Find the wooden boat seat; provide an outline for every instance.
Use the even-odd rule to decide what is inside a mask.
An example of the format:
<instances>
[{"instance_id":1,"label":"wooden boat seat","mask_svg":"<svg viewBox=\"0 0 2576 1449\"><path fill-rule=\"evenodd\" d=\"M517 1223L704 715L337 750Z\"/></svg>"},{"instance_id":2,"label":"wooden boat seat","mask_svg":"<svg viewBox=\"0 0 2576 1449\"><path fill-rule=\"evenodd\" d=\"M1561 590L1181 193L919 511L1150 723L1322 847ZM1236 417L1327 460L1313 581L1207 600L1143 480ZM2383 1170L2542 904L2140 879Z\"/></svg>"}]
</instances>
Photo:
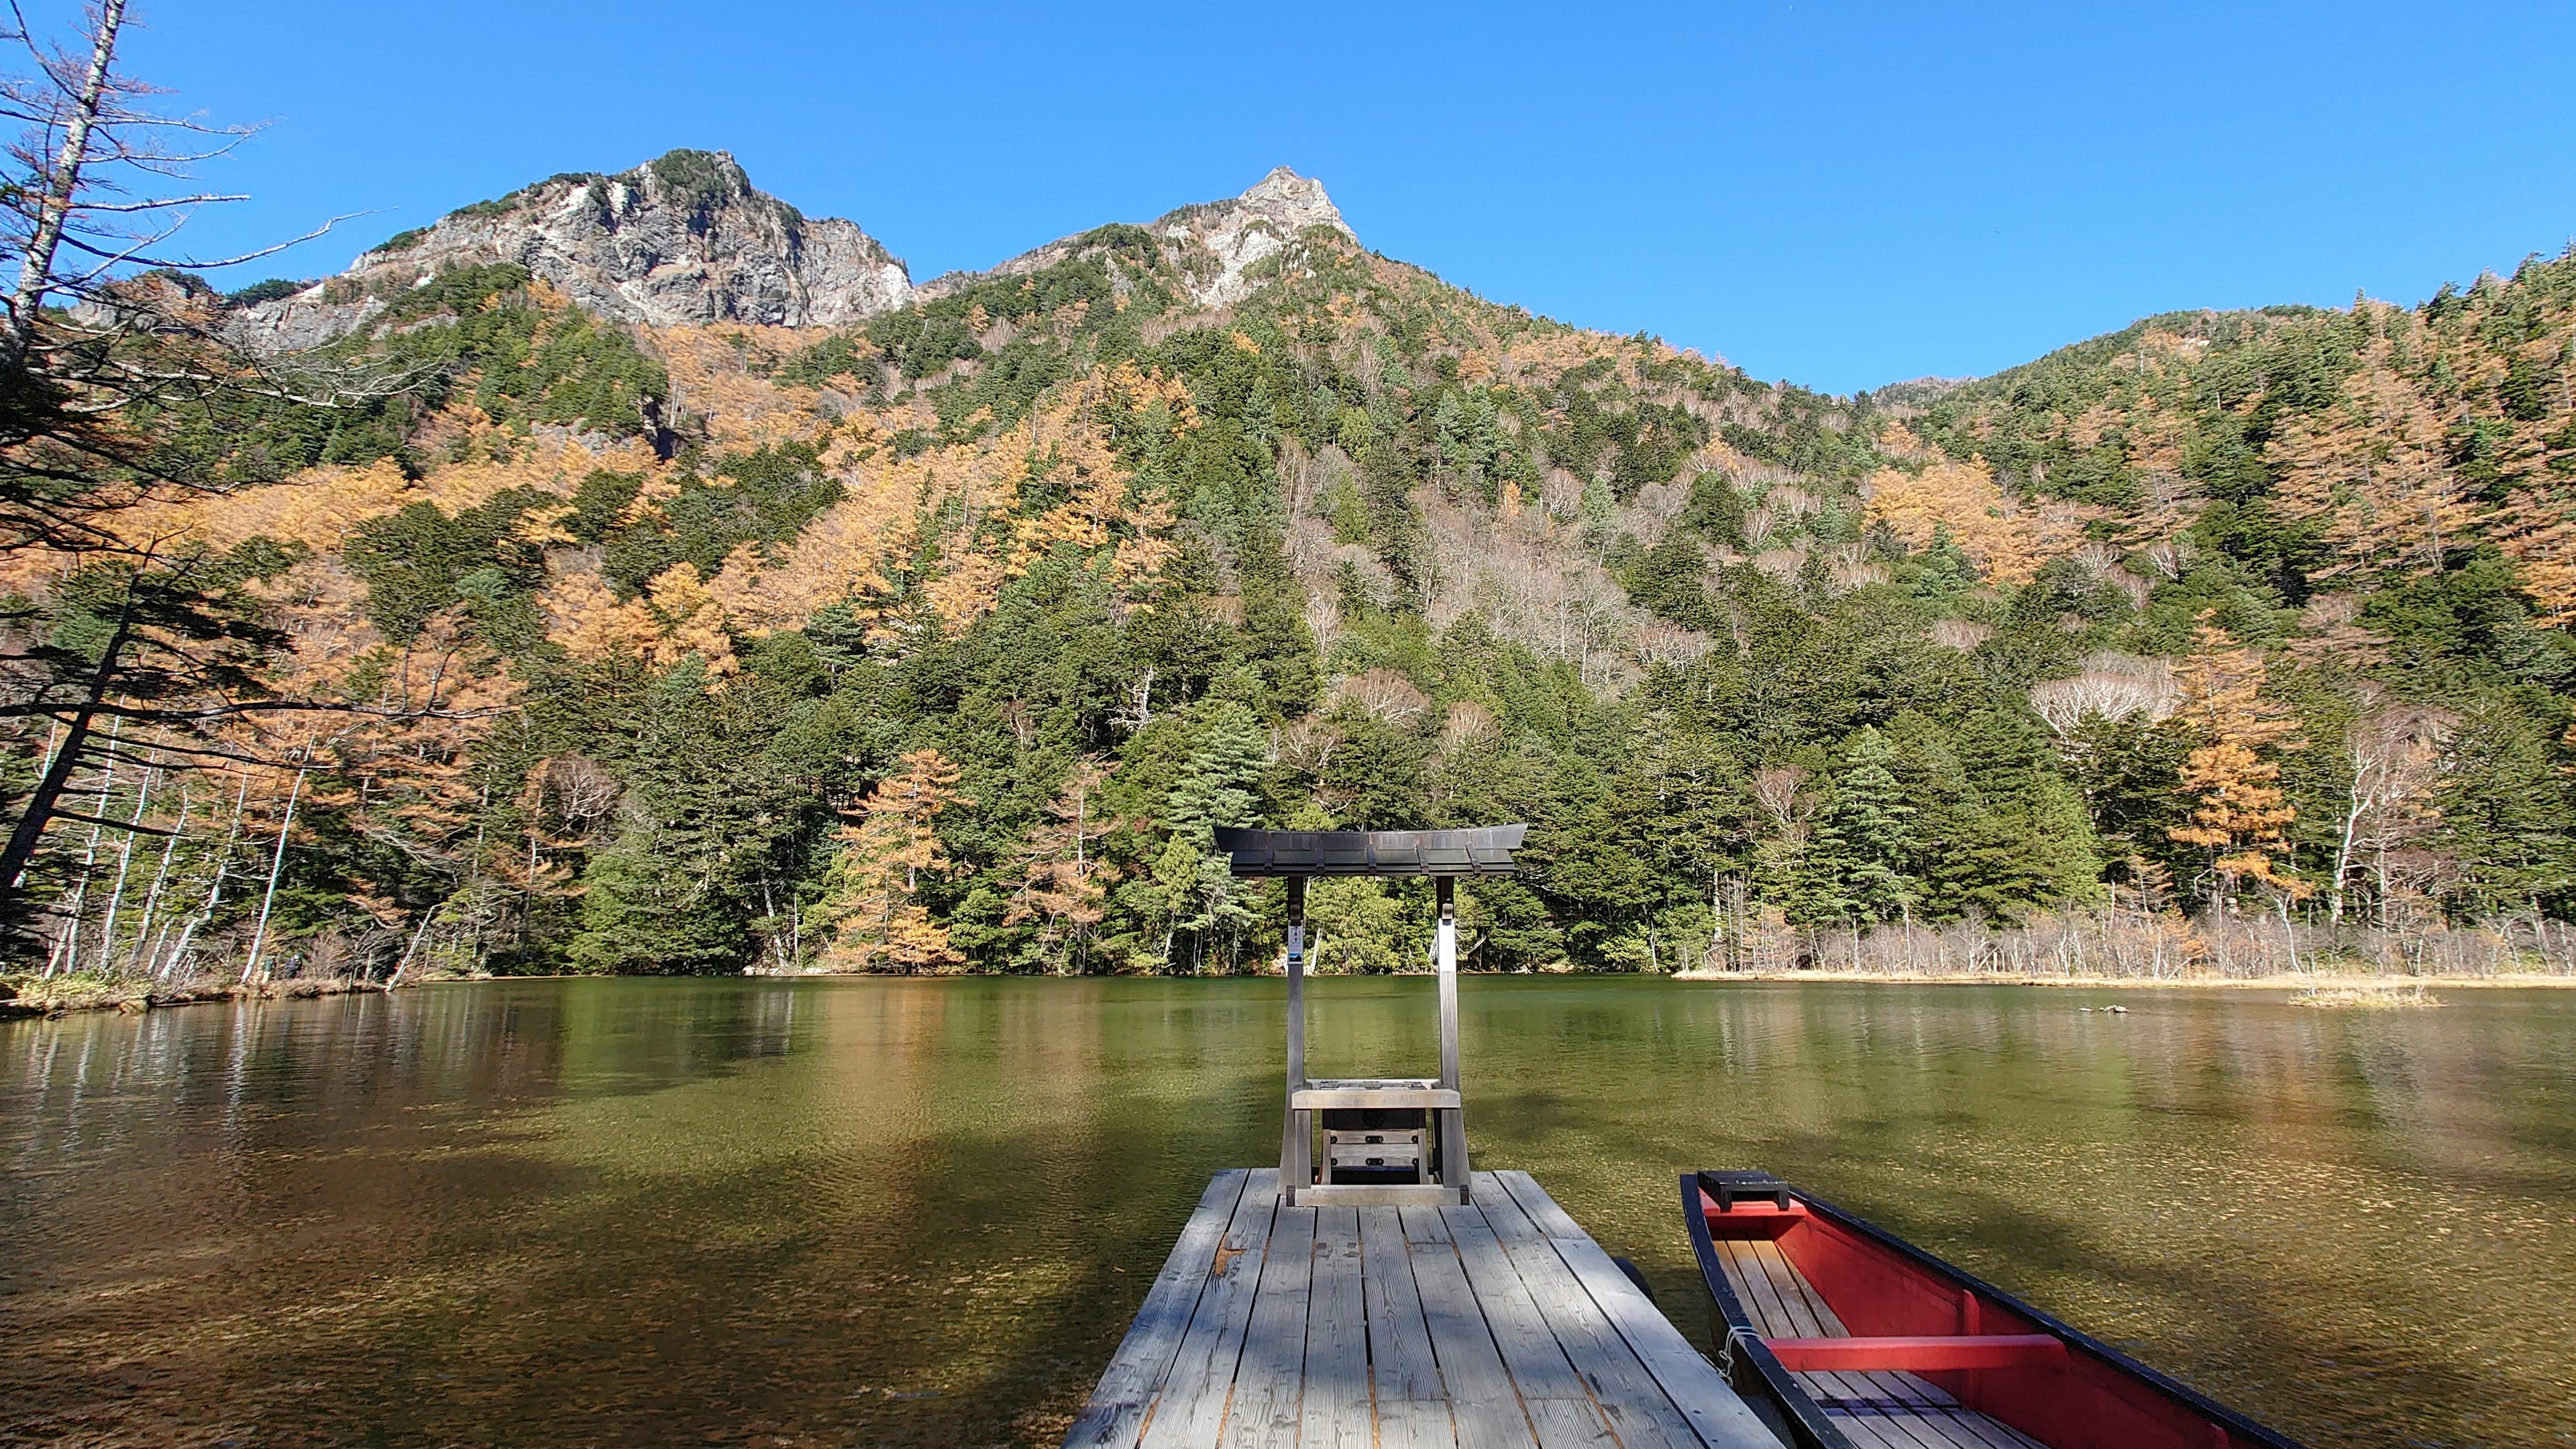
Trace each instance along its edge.
<instances>
[{"instance_id":1,"label":"wooden boat seat","mask_svg":"<svg viewBox=\"0 0 2576 1449\"><path fill-rule=\"evenodd\" d=\"M1757 1330L1782 1359L1832 1422L1860 1449L2046 1449L2038 1441L1961 1405L1952 1395L1893 1362L1914 1350L1897 1347L1923 1340L1855 1338L1774 1241L1721 1239L1716 1242L1721 1264ZM1825 1363L1839 1350L1861 1355L1867 1362L1890 1361L1888 1367L1817 1367L1801 1371L1792 1357ZM1999 1346L1998 1339L2018 1344L2025 1336L1984 1336L1987 1352L2018 1353L2030 1350ZM1948 1339L1965 1351L1980 1338ZM1856 1346L1849 1350L1835 1349L1834 1339ZM1820 1361L1803 1358L1810 1349L1824 1356ZM1925 1362L1921 1368L1967 1366ZM2061 1358L2064 1344L2050 1340Z\"/></svg>"},{"instance_id":2,"label":"wooden boat seat","mask_svg":"<svg viewBox=\"0 0 2576 1449\"><path fill-rule=\"evenodd\" d=\"M2069 1355L2063 1340L2049 1334L1995 1335L1765 1337L1765 1344L1785 1368L1794 1371L1871 1371L1884 1370L1935 1371L2064 1365Z\"/></svg>"}]
</instances>

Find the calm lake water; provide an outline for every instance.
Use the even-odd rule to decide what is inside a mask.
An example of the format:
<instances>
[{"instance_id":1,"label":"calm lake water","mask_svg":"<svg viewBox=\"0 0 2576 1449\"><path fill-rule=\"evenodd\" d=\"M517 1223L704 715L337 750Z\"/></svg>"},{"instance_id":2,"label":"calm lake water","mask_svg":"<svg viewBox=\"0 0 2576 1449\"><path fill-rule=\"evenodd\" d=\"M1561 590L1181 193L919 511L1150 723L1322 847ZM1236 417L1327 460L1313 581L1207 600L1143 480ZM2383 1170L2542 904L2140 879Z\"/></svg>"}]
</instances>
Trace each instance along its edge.
<instances>
[{"instance_id":1,"label":"calm lake water","mask_svg":"<svg viewBox=\"0 0 2576 1449\"><path fill-rule=\"evenodd\" d=\"M1282 988L1252 981L532 981L438 986L383 996L0 1024L0 1444L1051 1444L1090 1388L1210 1171L1276 1158ZM1469 978L1463 991L1470 1134L1482 1166L1528 1168L1611 1250L1638 1259L1673 1318L1705 1344L1707 1317L1676 1206L1679 1169L1763 1165L1884 1223L2315 1445L2576 1445L2576 991L2452 990L2439 1010L2326 1013L2257 993ZM1429 980L1326 980L1314 1009L1319 1073L1432 1070Z\"/></svg>"}]
</instances>

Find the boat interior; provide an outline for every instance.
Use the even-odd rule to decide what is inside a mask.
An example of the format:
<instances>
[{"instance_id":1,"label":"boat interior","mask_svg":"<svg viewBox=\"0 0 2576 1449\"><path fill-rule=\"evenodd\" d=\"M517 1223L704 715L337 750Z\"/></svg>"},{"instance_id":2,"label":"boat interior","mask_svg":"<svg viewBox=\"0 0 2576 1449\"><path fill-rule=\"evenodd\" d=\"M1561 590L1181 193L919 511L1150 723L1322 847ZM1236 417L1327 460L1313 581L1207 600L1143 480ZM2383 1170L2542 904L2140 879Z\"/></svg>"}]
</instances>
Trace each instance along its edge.
<instances>
[{"instance_id":1,"label":"boat interior","mask_svg":"<svg viewBox=\"0 0 2576 1449\"><path fill-rule=\"evenodd\" d=\"M1778 1425L1800 1449L2292 1449L2295 1444L2016 1299L1761 1172L1706 1172L1683 1180L1695 1221L1693 1236L1712 1295L1725 1318L1731 1376L1743 1390L1765 1385L1795 1422Z\"/></svg>"}]
</instances>

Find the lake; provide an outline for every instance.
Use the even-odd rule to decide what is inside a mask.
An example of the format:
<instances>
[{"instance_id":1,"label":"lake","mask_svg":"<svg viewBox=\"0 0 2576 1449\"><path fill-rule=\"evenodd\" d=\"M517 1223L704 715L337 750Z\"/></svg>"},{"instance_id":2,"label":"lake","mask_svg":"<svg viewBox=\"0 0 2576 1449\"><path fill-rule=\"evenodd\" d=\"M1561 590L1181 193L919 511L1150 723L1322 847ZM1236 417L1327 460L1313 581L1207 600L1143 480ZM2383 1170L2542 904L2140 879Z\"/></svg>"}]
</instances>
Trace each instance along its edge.
<instances>
[{"instance_id":1,"label":"lake","mask_svg":"<svg viewBox=\"0 0 2576 1449\"><path fill-rule=\"evenodd\" d=\"M1283 1004L1278 981L495 981L356 997L0 1023L0 1444L541 1444L1052 1445L1088 1391L1212 1170L1276 1160ZM1610 1250L1638 1260L1670 1316L1706 1347L1708 1318L1678 1211L1678 1171L1760 1165L1893 1229L2314 1445L2576 1445L2576 990L2450 988L2438 1010L2320 1011L2262 992L1467 977L1461 989L1469 1131L1478 1166L1527 1168ZM1316 1074L1431 1072L1436 1056L1430 979L1342 979L1315 983Z\"/></svg>"}]
</instances>

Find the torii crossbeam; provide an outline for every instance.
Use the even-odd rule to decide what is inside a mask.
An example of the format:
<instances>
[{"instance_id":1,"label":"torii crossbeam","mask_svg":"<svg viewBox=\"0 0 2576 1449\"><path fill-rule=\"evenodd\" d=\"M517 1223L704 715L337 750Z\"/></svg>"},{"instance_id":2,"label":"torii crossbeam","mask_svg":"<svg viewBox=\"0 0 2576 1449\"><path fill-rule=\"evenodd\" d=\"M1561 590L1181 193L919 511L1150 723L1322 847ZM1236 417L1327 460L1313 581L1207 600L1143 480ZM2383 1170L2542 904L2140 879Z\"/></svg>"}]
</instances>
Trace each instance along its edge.
<instances>
[{"instance_id":1,"label":"torii crossbeam","mask_svg":"<svg viewBox=\"0 0 2576 1449\"><path fill-rule=\"evenodd\" d=\"M1460 1083L1454 883L1460 876L1509 876L1527 826L1516 824L1479 829L1389 832L1303 832L1226 828L1215 830L1215 844L1229 854L1237 877L1284 877L1287 886L1288 1004L1286 1084L1280 1183L1286 1204L1401 1206L1470 1202L1471 1182ZM1427 875L1435 880L1438 915L1434 954L1439 996L1440 1072L1438 1078L1308 1079L1305 1075L1305 882L1313 876L1394 876ZM1324 1137L1319 1172L1315 1151L1318 1126Z\"/></svg>"}]
</instances>

